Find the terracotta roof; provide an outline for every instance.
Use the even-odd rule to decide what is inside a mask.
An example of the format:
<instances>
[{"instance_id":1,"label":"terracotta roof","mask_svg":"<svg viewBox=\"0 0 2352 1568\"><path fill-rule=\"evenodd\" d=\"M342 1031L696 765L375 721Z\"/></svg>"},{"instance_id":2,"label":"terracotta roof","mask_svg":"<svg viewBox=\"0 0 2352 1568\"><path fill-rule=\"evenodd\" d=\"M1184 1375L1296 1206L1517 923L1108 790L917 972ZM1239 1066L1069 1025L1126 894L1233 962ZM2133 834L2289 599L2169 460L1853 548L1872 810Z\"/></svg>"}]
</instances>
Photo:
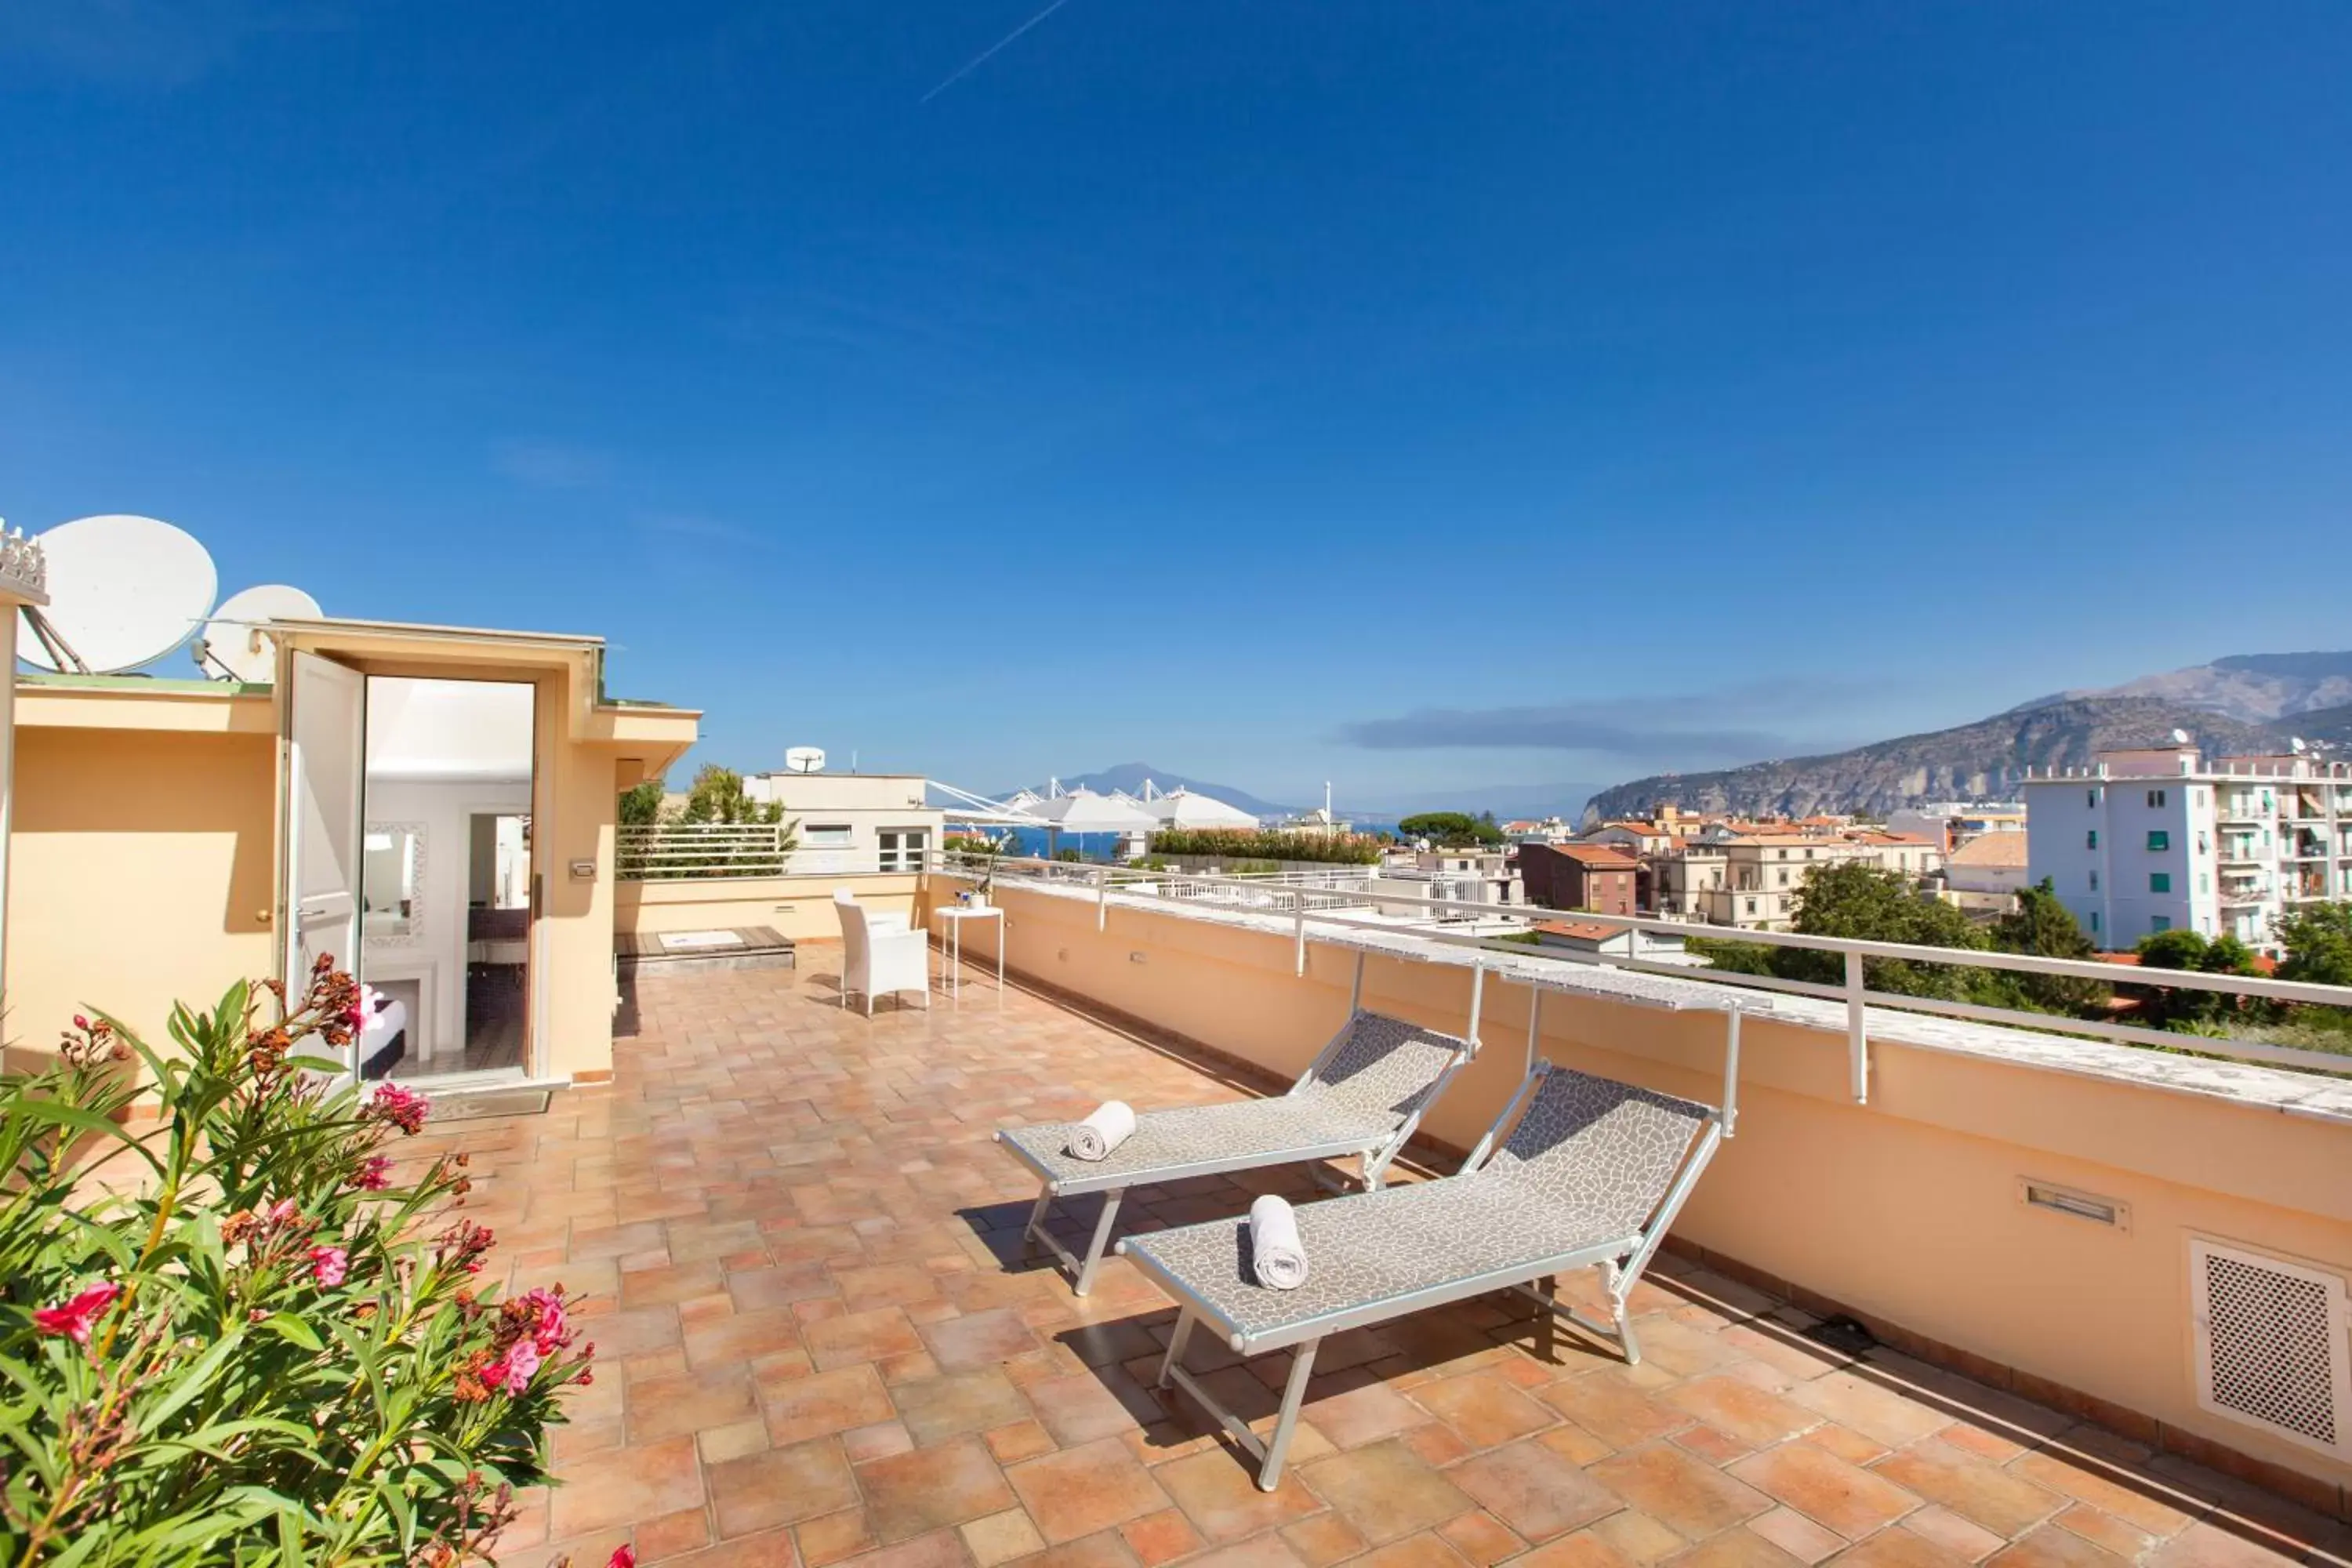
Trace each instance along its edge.
<instances>
[{"instance_id":1,"label":"terracotta roof","mask_svg":"<svg viewBox=\"0 0 2352 1568\"><path fill-rule=\"evenodd\" d=\"M1639 860L1619 850L1604 845L1571 842L1549 847L1556 852L1575 859L1589 868L1604 869L1636 869L1640 864Z\"/></svg>"},{"instance_id":2,"label":"terracotta roof","mask_svg":"<svg viewBox=\"0 0 2352 1568\"><path fill-rule=\"evenodd\" d=\"M2024 868L2029 863L2026 834L2003 832L1985 834L1972 839L1948 857L1948 864L1952 866Z\"/></svg>"},{"instance_id":3,"label":"terracotta roof","mask_svg":"<svg viewBox=\"0 0 2352 1568\"><path fill-rule=\"evenodd\" d=\"M1578 940L1599 940L1618 934L1627 928L1592 921L1549 921L1538 923L1534 928L1537 931Z\"/></svg>"}]
</instances>

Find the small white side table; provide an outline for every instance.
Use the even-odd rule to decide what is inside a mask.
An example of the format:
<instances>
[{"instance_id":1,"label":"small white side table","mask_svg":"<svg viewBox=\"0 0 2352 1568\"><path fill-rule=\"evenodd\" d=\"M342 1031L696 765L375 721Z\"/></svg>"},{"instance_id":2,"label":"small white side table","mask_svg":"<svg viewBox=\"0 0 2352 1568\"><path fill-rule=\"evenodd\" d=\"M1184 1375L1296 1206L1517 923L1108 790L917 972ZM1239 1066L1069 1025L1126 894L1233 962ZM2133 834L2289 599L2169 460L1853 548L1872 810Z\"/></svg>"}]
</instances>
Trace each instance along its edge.
<instances>
[{"instance_id":1,"label":"small white side table","mask_svg":"<svg viewBox=\"0 0 2352 1568\"><path fill-rule=\"evenodd\" d=\"M951 998L960 1001L961 929L969 921L993 920L997 921L996 954L998 999L1001 1006L1004 978L1005 931L1002 906L951 905L940 906L933 910L934 918L944 922L943 943L952 950L942 987Z\"/></svg>"}]
</instances>

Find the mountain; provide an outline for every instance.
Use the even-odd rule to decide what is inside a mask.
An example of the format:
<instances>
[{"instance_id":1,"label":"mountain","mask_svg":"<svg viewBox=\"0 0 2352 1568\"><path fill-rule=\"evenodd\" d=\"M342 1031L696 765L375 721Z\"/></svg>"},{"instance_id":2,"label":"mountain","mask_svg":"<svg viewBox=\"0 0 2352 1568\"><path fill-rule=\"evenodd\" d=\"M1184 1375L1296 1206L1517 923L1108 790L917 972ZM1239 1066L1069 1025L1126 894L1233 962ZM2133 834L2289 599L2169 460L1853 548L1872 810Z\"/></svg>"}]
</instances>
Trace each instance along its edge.
<instances>
[{"instance_id":1,"label":"mountain","mask_svg":"<svg viewBox=\"0 0 2352 1568\"><path fill-rule=\"evenodd\" d=\"M1060 776L1058 781L1065 790L1087 789L1107 795L1118 790L1136 796L1148 778L1162 793L1181 788L1224 802L1254 816L1276 818L1297 815L1302 808L1268 802L1233 786L1192 779L1142 763L1124 763L1091 773ZM1045 793L1045 781L1026 786L1038 794ZM1000 799L1015 792L1008 789L994 797Z\"/></svg>"},{"instance_id":2,"label":"mountain","mask_svg":"<svg viewBox=\"0 0 2352 1568\"><path fill-rule=\"evenodd\" d=\"M2059 697L1958 727L1883 742L1832 754L1759 763L1727 770L1638 779L1596 794L1585 809L1587 822L1639 815L1663 801L1697 811L1801 816L1861 810L1879 814L1929 800L2011 798L2026 766L2087 765L2097 750L2166 743L2175 729L2186 730L2209 755L2284 751L2290 733L2331 740L2324 726L2352 733L2352 707L2266 721L2247 721L2191 702L2147 696Z\"/></svg>"},{"instance_id":3,"label":"mountain","mask_svg":"<svg viewBox=\"0 0 2352 1568\"><path fill-rule=\"evenodd\" d=\"M2140 678L2113 688L2065 691L2022 706L2031 709L2084 698L2138 697L2168 700L2251 722L2275 721L2308 711L2352 705L2352 651L2231 656L2206 664Z\"/></svg>"}]
</instances>

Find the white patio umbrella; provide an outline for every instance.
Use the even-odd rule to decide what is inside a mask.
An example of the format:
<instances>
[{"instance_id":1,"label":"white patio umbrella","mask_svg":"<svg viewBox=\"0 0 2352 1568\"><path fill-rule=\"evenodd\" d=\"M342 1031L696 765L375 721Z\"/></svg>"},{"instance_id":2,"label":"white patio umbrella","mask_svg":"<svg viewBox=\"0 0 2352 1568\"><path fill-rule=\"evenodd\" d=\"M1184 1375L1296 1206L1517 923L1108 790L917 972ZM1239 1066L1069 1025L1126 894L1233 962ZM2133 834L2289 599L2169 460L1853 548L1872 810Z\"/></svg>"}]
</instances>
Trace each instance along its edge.
<instances>
[{"instance_id":1,"label":"white patio umbrella","mask_svg":"<svg viewBox=\"0 0 2352 1568\"><path fill-rule=\"evenodd\" d=\"M1049 830L1049 858L1057 847L1058 833L1112 833L1126 837L1148 834L1160 825L1155 818L1136 805L1084 789L1029 803L1022 810Z\"/></svg>"},{"instance_id":2,"label":"white patio umbrella","mask_svg":"<svg viewBox=\"0 0 2352 1568\"><path fill-rule=\"evenodd\" d=\"M1160 795L1143 805L1160 826L1186 829L1255 829L1261 826L1256 817L1214 797L1181 789Z\"/></svg>"}]
</instances>

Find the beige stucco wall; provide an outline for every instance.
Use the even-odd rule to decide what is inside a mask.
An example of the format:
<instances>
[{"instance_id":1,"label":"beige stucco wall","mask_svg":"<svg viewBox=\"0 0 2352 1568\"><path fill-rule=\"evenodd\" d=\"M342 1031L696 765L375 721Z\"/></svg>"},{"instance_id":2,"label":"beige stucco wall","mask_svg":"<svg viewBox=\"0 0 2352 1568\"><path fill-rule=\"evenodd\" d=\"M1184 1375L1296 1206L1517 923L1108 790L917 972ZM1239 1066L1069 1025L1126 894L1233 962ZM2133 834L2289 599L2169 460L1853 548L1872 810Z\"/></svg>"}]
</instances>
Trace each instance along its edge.
<instances>
[{"instance_id":1,"label":"beige stucco wall","mask_svg":"<svg viewBox=\"0 0 2352 1568\"><path fill-rule=\"evenodd\" d=\"M1850 1100L1843 1035L1753 1018L1745 1026L1738 1126L1675 1227L1678 1236L1919 1333L2337 1485L2352 1483L2352 1468L2197 1408L2191 1368L2188 1242L2204 1236L2352 1273L2352 1126L2191 1094L2034 1068L2017 1061L1874 1041L1872 1102ZM1098 933L1093 904L1003 886L1012 968L1290 1077L1344 1019L1354 953L1311 946L1307 976L1295 976L1293 942L1282 936L1114 904ZM1541 1048L1549 1058L1696 1099L1719 1100L1723 1018L1553 994L1544 1000ZM1479 1057L1427 1121L1432 1136L1465 1149L1497 1111L1523 1069L1528 991L1489 981ZM1460 1033L1471 984L1464 970L1374 957L1366 973L1366 1005ZM2126 1234L2022 1205L2021 1177L2053 1182L2130 1205Z\"/></svg>"},{"instance_id":2,"label":"beige stucco wall","mask_svg":"<svg viewBox=\"0 0 2352 1568\"><path fill-rule=\"evenodd\" d=\"M273 974L271 924L276 755L263 704L262 722L237 728L225 711L210 728L143 731L21 723L17 728L5 986L5 1037L10 1046L47 1051L74 1011L102 1007L159 1044L173 1001L208 1007L236 980Z\"/></svg>"},{"instance_id":3,"label":"beige stucco wall","mask_svg":"<svg viewBox=\"0 0 2352 1568\"><path fill-rule=\"evenodd\" d=\"M625 881L616 886L616 919L619 930L643 934L684 931L767 927L793 941L837 939L841 931L832 901L835 888L848 888L871 910L913 917L919 877L909 874L856 876Z\"/></svg>"},{"instance_id":4,"label":"beige stucco wall","mask_svg":"<svg viewBox=\"0 0 2352 1568\"><path fill-rule=\"evenodd\" d=\"M278 967L278 709L271 690L158 683L100 687L24 681L18 690L5 1036L9 1045L47 1050L74 1010L100 1005L159 1041L173 1001L208 1005L236 979L273 976ZM375 661L373 673L530 679L537 686L534 874L542 879L533 1028L538 1070L556 1079L608 1074L614 1004L614 835L618 791L643 774L646 756L662 757L691 741L693 715L682 711L594 709L585 670L496 663L488 650L420 667Z\"/></svg>"}]
</instances>

